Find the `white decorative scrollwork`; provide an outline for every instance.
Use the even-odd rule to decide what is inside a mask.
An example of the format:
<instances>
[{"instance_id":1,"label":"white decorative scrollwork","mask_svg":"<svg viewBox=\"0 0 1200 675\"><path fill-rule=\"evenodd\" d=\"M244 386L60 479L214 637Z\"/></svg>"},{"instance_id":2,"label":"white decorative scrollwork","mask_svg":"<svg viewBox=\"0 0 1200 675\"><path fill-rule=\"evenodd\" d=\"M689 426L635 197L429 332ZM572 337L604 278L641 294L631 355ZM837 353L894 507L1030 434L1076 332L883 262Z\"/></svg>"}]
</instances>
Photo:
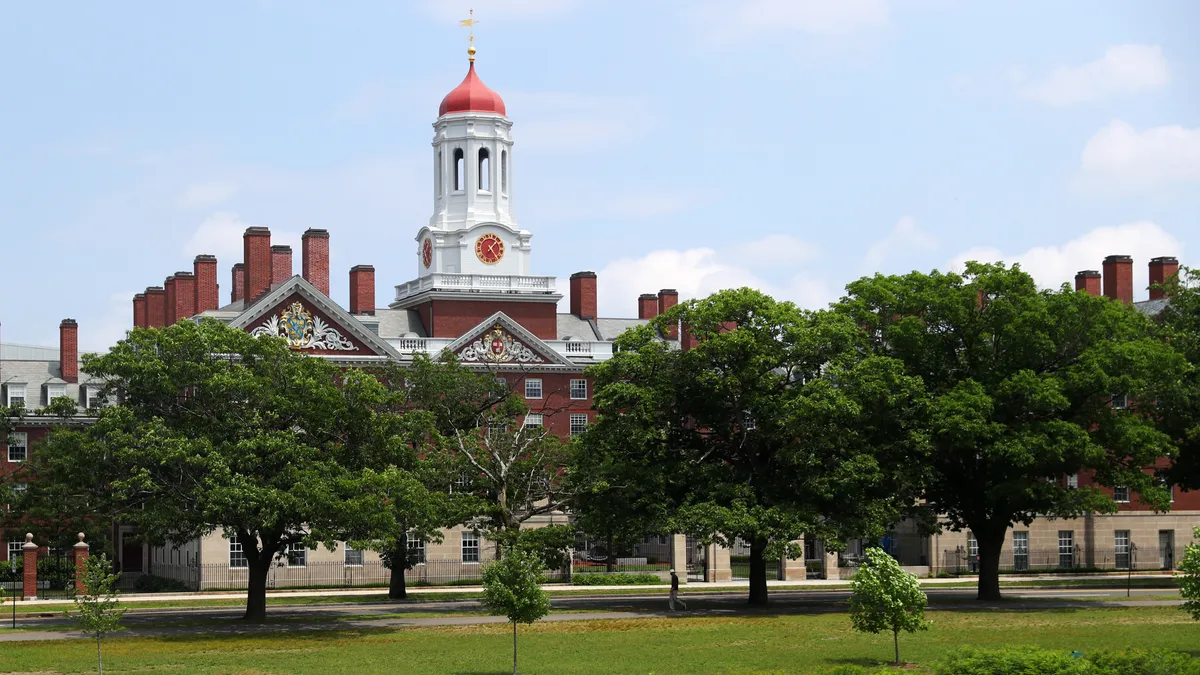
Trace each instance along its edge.
<instances>
[{"instance_id":1,"label":"white decorative scrollwork","mask_svg":"<svg viewBox=\"0 0 1200 675\"><path fill-rule=\"evenodd\" d=\"M506 332L497 324L493 329L465 347L459 354L460 359L465 362L510 363L508 362L529 363L545 363L544 358Z\"/></svg>"},{"instance_id":2,"label":"white decorative scrollwork","mask_svg":"<svg viewBox=\"0 0 1200 675\"><path fill-rule=\"evenodd\" d=\"M338 351L359 351L358 347L334 328L325 323L320 317L313 315L298 302L294 302L278 315L272 315L260 326L251 331L251 335L258 336L268 335L284 338L290 348Z\"/></svg>"}]
</instances>

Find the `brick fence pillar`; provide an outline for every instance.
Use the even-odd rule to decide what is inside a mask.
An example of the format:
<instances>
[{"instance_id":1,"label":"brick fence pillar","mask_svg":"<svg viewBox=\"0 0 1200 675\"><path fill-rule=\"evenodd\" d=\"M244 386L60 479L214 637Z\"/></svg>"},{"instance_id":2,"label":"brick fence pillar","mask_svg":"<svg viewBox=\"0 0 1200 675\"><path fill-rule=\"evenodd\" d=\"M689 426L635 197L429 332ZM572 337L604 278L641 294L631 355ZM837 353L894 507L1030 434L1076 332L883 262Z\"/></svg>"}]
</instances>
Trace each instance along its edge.
<instances>
[{"instance_id":1,"label":"brick fence pillar","mask_svg":"<svg viewBox=\"0 0 1200 675\"><path fill-rule=\"evenodd\" d=\"M33 541L33 534L27 533L25 537L25 543L23 547L23 600L35 600L37 596L37 557L38 547Z\"/></svg>"},{"instance_id":2,"label":"brick fence pillar","mask_svg":"<svg viewBox=\"0 0 1200 675\"><path fill-rule=\"evenodd\" d=\"M84 540L86 535L82 532L78 534L78 542L73 546L74 554L75 580L75 589L77 593L85 593L87 590L84 581L86 566L90 553L90 547Z\"/></svg>"}]
</instances>

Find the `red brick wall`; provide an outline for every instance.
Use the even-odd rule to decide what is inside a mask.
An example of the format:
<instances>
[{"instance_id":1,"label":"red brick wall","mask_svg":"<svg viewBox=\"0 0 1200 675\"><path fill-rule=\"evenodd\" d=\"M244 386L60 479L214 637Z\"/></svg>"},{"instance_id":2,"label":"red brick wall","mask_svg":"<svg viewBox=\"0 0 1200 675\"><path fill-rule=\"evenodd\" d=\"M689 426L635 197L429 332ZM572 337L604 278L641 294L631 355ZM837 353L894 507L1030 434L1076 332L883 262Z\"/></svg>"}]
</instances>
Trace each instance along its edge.
<instances>
[{"instance_id":1,"label":"red brick wall","mask_svg":"<svg viewBox=\"0 0 1200 675\"><path fill-rule=\"evenodd\" d=\"M60 323L60 366L62 379L69 383L78 383L78 326L76 320L67 318Z\"/></svg>"},{"instance_id":2,"label":"red brick wall","mask_svg":"<svg viewBox=\"0 0 1200 675\"><path fill-rule=\"evenodd\" d=\"M42 439L48 434L48 429L44 427L23 427L17 426L14 431L27 434L27 458L31 457L36 450L35 444ZM8 451L7 444L0 440L0 476L21 467L21 463L12 463L8 462Z\"/></svg>"},{"instance_id":3,"label":"red brick wall","mask_svg":"<svg viewBox=\"0 0 1200 675\"><path fill-rule=\"evenodd\" d=\"M656 295L652 294L641 294L638 299L638 319L651 319L658 315L658 299Z\"/></svg>"},{"instance_id":4,"label":"red brick wall","mask_svg":"<svg viewBox=\"0 0 1200 675\"><path fill-rule=\"evenodd\" d=\"M1078 272L1075 278L1075 291L1084 290L1090 295L1098 297L1101 293L1101 276L1098 271L1090 270Z\"/></svg>"},{"instance_id":5,"label":"red brick wall","mask_svg":"<svg viewBox=\"0 0 1200 675\"><path fill-rule=\"evenodd\" d=\"M198 255L194 260L195 293L194 306L195 313L200 313L219 308L219 297L217 279L217 259L210 255Z\"/></svg>"},{"instance_id":6,"label":"red brick wall","mask_svg":"<svg viewBox=\"0 0 1200 675\"><path fill-rule=\"evenodd\" d=\"M1173 257L1157 257L1152 259L1148 266L1149 270L1149 284L1151 287L1149 291L1149 299L1160 299L1165 297L1164 289L1160 288L1154 288L1155 285L1160 285L1178 272L1179 264L1177 259Z\"/></svg>"},{"instance_id":7,"label":"red brick wall","mask_svg":"<svg viewBox=\"0 0 1200 675\"><path fill-rule=\"evenodd\" d=\"M558 340L556 304L541 302L512 302L435 299L431 301L432 323L431 337L459 337L496 312L501 311L542 340Z\"/></svg>"},{"instance_id":8,"label":"red brick wall","mask_svg":"<svg viewBox=\"0 0 1200 675\"><path fill-rule=\"evenodd\" d=\"M349 306L351 314L360 315L375 315L375 273L372 265L357 265L350 270L350 291Z\"/></svg>"},{"instance_id":9,"label":"red brick wall","mask_svg":"<svg viewBox=\"0 0 1200 675\"><path fill-rule=\"evenodd\" d=\"M140 293L134 295L133 304L133 319L135 327L147 327L147 314L146 297L144 293Z\"/></svg>"},{"instance_id":10,"label":"red brick wall","mask_svg":"<svg viewBox=\"0 0 1200 675\"><path fill-rule=\"evenodd\" d=\"M310 228L302 235L302 276L325 295L329 295L330 272L329 267L329 234L327 230Z\"/></svg>"},{"instance_id":11,"label":"red brick wall","mask_svg":"<svg viewBox=\"0 0 1200 675\"><path fill-rule=\"evenodd\" d=\"M658 294L658 314L662 314L678 303L679 293L673 289L661 289ZM679 331L677 326L668 326L664 331L664 336L668 339L678 339L679 335Z\"/></svg>"},{"instance_id":12,"label":"red brick wall","mask_svg":"<svg viewBox=\"0 0 1200 675\"><path fill-rule=\"evenodd\" d=\"M271 246L271 284L273 285L289 279L292 275L293 266L292 257L292 251L290 246L282 245Z\"/></svg>"},{"instance_id":13,"label":"red brick wall","mask_svg":"<svg viewBox=\"0 0 1200 675\"><path fill-rule=\"evenodd\" d=\"M177 272L175 276L174 289L175 322L195 316L196 289L195 276L190 272Z\"/></svg>"},{"instance_id":14,"label":"red brick wall","mask_svg":"<svg viewBox=\"0 0 1200 675\"><path fill-rule=\"evenodd\" d=\"M586 319L594 319L597 315L597 278L594 272L585 271L572 274L570 278L570 310L575 316Z\"/></svg>"},{"instance_id":15,"label":"red brick wall","mask_svg":"<svg viewBox=\"0 0 1200 675\"><path fill-rule=\"evenodd\" d=\"M170 276L164 281L165 297L165 325L171 325L175 323L177 318L177 309L175 281L175 276Z\"/></svg>"},{"instance_id":16,"label":"red brick wall","mask_svg":"<svg viewBox=\"0 0 1200 675\"><path fill-rule=\"evenodd\" d=\"M264 227L249 227L245 232L243 238L244 245L245 283L244 290L246 298L250 303L269 290L272 270L271 253L271 238L269 230Z\"/></svg>"},{"instance_id":17,"label":"red brick wall","mask_svg":"<svg viewBox=\"0 0 1200 675\"><path fill-rule=\"evenodd\" d=\"M1123 301L1130 304L1133 299L1132 262L1131 256L1119 255L1113 255L1105 258L1103 265L1103 291L1105 296Z\"/></svg>"},{"instance_id":18,"label":"red brick wall","mask_svg":"<svg viewBox=\"0 0 1200 675\"><path fill-rule=\"evenodd\" d=\"M166 298L164 289L157 287L148 287L145 292L146 298L146 325L149 327L161 327L166 325Z\"/></svg>"},{"instance_id":19,"label":"red brick wall","mask_svg":"<svg viewBox=\"0 0 1200 675\"><path fill-rule=\"evenodd\" d=\"M231 267L232 280L231 303L245 298L245 267L244 263L236 263Z\"/></svg>"},{"instance_id":20,"label":"red brick wall","mask_svg":"<svg viewBox=\"0 0 1200 675\"><path fill-rule=\"evenodd\" d=\"M1174 490L1174 500L1171 505L1171 511L1187 511L1200 510L1200 491L1193 491L1185 492L1176 486ZM1130 490L1130 499L1128 503L1118 503L1119 512L1142 512L1154 510L1140 500L1137 492ZM1079 481L1080 486L1090 485L1111 497L1115 491L1111 488L1102 486L1096 483L1093 476L1090 472L1080 473ZM1161 466L1166 462L1160 462Z\"/></svg>"},{"instance_id":21,"label":"red brick wall","mask_svg":"<svg viewBox=\"0 0 1200 675\"><path fill-rule=\"evenodd\" d=\"M570 440L570 414L586 414L590 424L595 413L591 410L591 400L593 385L590 378L585 378L582 373L538 373L502 372L497 375L504 378L511 390L526 403L531 412L541 412L544 416L543 423L546 428L564 440ZM570 383L571 379L586 379L588 383L587 400L570 400ZM525 383L526 378L542 379L542 399L524 399Z\"/></svg>"}]
</instances>

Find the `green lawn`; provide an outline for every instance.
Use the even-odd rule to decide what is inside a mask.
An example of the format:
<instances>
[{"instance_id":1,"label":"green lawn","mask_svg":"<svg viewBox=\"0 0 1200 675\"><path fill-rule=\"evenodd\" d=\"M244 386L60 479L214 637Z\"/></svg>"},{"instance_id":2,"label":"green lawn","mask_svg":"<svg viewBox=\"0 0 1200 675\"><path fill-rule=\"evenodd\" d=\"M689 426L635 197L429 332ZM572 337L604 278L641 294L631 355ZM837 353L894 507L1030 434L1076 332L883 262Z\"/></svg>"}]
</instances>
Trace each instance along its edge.
<instances>
[{"instance_id":1,"label":"green lawn","mask_svg":"<svg viewBox=\"0 0 1200 675\"><path fill-rule=\"evenodd\" d=\"M841 664L873 665L890 657L891 637L853 634L846 615L764 616L701 618L680 617L540 624L521 630L522 672L534 675L612 674L819 673ZM106 647L106 672L269 673L401 673L481 675L511 672L511 634L506 626L465 626L369 632L297 632L252 636L113 639ZM926 664L959 645L1035 644L1054 649L1087 651L1130 645L1200 651L1200 626L1176 608L1040 610L1036 611L932 612L933 630L901 639L902 659ZM0 644L0 672L72 673L94 671L94 644L84 641Z\"/></svg>"}]
</instances>

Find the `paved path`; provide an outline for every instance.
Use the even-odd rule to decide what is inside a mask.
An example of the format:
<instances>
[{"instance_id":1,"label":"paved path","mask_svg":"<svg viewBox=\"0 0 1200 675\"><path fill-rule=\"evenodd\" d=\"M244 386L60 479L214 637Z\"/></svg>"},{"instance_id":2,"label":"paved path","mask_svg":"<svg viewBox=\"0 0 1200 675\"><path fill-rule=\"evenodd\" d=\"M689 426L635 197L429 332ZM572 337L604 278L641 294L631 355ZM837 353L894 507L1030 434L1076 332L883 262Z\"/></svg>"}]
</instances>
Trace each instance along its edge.
<instances>
[{"instance_id":1,"label":"paved path","mask_svg":"<svg viewBox=\"0 0 1200 675\"><path fill-rule=\"evenodd\" d=\"M233 608L170 608L146 609L128 614L124 623L129 629L121 635L131 637L153 637L207 634L239 635L301 631L338 630L387 630L410 627L505 623L505 618L463 614L480 610L477 600L451 601L270 607L268 613L272 620L263 624L248 624L240 622L240 610ZM749 608L741 596L699 593L686 596L688 612L667 612L665 593L602 597L557 597L551 601L555 611L543 621L572 621L697 616L742 616L819 613L845 611L846 591L800 591L779 589L772 596L772 604L765 608ZM1124 592L1111 589L1083 590L1053 589L1031 589L1007 594L1007 600L998 604L973 602L974 592L968 589L936 589L929 591L931 609L973 611L982 609L1023 610L1109 606L1145 607L1178 605L1178 600L1148 600L1144 596L1166 594L1163 590L1146 589L1132 592L1132 599L1125 599ZM0 642L61 640L82 637L70 630L42 630L38 628L66 628L72 624L61 617L22 617L18 624L32 630L0 631ZM445 616L405 616L417 613L426 614L438 612Z\"/></svg>"}]
</instances>

